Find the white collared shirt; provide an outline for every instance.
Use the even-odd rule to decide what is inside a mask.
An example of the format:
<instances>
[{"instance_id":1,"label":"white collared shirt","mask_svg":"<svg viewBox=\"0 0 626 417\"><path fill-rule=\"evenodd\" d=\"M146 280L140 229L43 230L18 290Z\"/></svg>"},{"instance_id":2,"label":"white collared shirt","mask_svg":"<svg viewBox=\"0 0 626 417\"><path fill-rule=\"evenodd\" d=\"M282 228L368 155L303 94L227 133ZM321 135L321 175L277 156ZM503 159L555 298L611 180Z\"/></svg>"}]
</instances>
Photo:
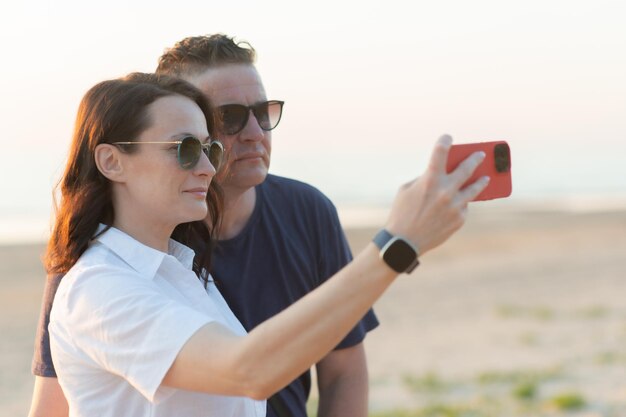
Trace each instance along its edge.
<instances>
[{"instance_id":1,"label":"white collared shirt","mask_svg":"<svg viewBox=\"0 0 626 417\"><path fill-rule=\"evenodd\" d=\"M117 229L111 228L96 239L62 279L54 300L49 327L52 355L59 382L69 402L71 416L152 416L244 416L264 417L266 412L266 401L255 401L249 398L212 395L176 389L160 385L162 380L181 349L191 336L207 323L218 322L239 335L245 335L245 330L234 315L211 280L206 290L191 268L194 255L192 250L172 240L167 254L144 245ZM211 355L210 347L205 354Z\"/></svg>"}]
</instances>

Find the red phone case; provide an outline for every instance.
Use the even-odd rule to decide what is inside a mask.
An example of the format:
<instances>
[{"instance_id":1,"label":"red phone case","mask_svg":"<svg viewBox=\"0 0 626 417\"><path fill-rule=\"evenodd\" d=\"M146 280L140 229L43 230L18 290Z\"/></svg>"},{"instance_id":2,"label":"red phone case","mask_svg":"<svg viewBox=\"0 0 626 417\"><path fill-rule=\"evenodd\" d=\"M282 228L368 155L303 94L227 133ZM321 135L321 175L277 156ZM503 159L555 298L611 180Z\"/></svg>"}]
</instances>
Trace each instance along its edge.
<instances>
[{"instance_id":1,"label":"red phone case","mask_svg":"<svg viewBox=\"0 0 626 417\"><path fill-rule=\"evenodd\" d=\"M512 189L511 163L510 148L506 141L493 141L491 142L472 143L466 144L452 145L449 152L447 164L447 173L451 172L464 160L473 153L479 151L485 152L486 156L484 160L478 167L470 179L464 184L462 188L474 182L481 177L486 175L490 177L490 181L486 189L472 201L481 201L507 197L511 195Z\"/></svg>"}]
</instances>

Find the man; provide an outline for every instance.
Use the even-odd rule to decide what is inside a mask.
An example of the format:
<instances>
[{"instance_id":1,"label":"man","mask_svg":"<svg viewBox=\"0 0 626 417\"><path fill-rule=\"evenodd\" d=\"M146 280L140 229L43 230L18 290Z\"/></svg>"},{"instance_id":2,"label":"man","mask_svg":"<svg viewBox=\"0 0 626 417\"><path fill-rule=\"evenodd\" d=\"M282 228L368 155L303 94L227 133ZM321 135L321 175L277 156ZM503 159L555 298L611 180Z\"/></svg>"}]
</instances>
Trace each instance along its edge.
<instances>
[{"instance_id":1,"label":"man","mask_svg":"<svg viewBox=\"0 0 626 417\"><path fill-rule=\"evenodd\" d=\"M262 81L254 65L256 52L248 43L238 44L224 34L186 38L164 53L159 62L157 72L183 78L202 90L222 116L220 140L225 144L229 155L227 165L217 178L224 191L224 213L219 242L214 253L213 277L232 310L248 330L281 311L319 285L350 261L351 254L332 203L316 189L302 183L268 174L271 151L271 131L280 121L283 103L278 101L268 101ZM371 310L337 347L316 365L319 394L319 416L367 416L368 380L363 341L366 333L379 323ZM48 282L32 372L37 375L31 415L52 415L52 409L67 416L67 405L56 380L47 345L47 314L59 279ZM306 372L269 401L268 416L306 416L306 403L310 388L310 373Z\"/></svg>"}]
</instances>

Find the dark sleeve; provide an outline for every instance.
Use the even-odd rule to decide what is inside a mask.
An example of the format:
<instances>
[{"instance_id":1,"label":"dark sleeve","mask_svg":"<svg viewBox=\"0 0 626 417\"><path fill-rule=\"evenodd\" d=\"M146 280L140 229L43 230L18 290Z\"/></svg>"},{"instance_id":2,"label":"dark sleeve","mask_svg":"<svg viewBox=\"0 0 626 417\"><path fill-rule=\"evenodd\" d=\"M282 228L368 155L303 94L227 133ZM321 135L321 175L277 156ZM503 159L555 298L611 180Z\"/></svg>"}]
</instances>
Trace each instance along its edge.
<instances>
[{"instance_id":1,"label":"dark sleeve","mask_svg":"<svg viewBox=\"0 0 626 417\"><path fill-rule=\"evenodd\" d=\"M56 377L56 373L52 361L49 336L48 327L53 300L60 282L63 275L50 275L46 280L39 320L35 339L34 354L31 367L31 371L35 376L50 377Z\"/></svg>"},{"instance_id":2,"label":"dark sleeve","mask_svg":"<svg viewBox=\"0 0 626 417\"><path fill-rule=\"evenodd\" d=\"M336 273L352 260L352 254L342 227L339 220L336 209L332 203L328 201L328 213L325 220L322 225L322 236L320 248L321 253L320 260L320 267L321 275L324 281ZM360 321L334 349L348 348L362 342L368 332L377 327L379 323L373 309L370 309Z\"/></svg>"}]
</instances>

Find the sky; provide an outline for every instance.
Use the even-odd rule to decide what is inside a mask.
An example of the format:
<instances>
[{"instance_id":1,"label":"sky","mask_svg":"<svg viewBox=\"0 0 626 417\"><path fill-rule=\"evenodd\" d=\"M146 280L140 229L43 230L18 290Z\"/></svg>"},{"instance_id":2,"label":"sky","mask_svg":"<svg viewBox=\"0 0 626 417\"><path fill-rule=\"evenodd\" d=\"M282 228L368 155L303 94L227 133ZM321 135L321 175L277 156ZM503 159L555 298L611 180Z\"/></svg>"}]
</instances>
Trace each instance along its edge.
<instances>
[{"instance_id":1,"label":"sky","mask_svg":"<svg viewBox=\"0 0 626 417\"><path fill-rule=\"evenodd\" d=\"M1 144L0 163L0 238L10 225L14 234L41 235L42 224L49 221L52 190L62 171L77 106L83 94L95 83L136 71L152 72L162 51L184 37L219 32L250 42L258 51L258 64L269 98L286 100L283 119L273 134L272 172L310 182L331 197L339 206L387 204L400 184L422 173L436 137L449 132L457 142L508 140L512 150L514 185L512 201L560 195L569 198L597 195L625 196L626 186L626 2L610 0L498 1L487 0L397 1L262 1L213 2L209 1L45 1L8 2L0 6L0 36L3 40L0 85Z\"/></svg>"}]
</instances>

